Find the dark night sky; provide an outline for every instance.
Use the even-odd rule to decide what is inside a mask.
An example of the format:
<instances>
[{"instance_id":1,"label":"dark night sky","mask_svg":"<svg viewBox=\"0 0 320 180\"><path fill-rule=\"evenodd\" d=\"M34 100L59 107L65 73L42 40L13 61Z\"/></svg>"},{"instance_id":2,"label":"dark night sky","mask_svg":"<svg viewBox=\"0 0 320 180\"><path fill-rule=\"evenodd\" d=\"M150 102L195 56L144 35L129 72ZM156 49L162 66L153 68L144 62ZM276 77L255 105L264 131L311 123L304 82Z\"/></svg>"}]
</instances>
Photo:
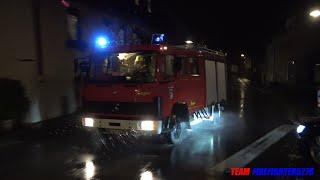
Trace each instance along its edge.
<instances>
[{"instance_id":1,"label":"dark night sky","mask_svg":"<svg viewBox=\"0 0 320 180\"><path fill-rule=\"evenodd\" d=\"M290 17L305 15L314 2L314 0L257 0L253 1L241 0L223 0L219 1L211 0L152 0L152 13L151 17L153 24L159 32L166 32L169 42L181 43L188 38L192 38L195 42L203 41L207 44L209 48L217 49L221 49L228 52L242 52L256 56L261 56L267 43L271 41L272 37L285 29L286 20ZM110 4L120 6L125 9L129 6L133 6L133 0L112 0L106 1L96 0L86 1L101 8L110 8Z\"/></svg>"},{"instance_id":2,"label":"dark night sky","mask_svg":"<svg viewBox=\"0 0 320 180\"><path fill-rule=\"evenodd\" d=\"M263 51L265 45L271 38L274 34L280 32L285 26L286 19L299 12L300 14L306 4L306 0L271 0L265 1L261 0L251 1L233 1L229 0L219 1L203 1L199 0L181 1L174 1L174 2L167 0L160 3L154 6L154 14L156 14L171 19L171 27L177 25L178 32L174 32L171 30L174 36L182 39L188 36L194 36L195 40L202 41L203 39L210 48L220 48L224 50L240 50L255 54L260 53ZM168 4L163 3L168 1Z\"/></svg>"}]
</instances>

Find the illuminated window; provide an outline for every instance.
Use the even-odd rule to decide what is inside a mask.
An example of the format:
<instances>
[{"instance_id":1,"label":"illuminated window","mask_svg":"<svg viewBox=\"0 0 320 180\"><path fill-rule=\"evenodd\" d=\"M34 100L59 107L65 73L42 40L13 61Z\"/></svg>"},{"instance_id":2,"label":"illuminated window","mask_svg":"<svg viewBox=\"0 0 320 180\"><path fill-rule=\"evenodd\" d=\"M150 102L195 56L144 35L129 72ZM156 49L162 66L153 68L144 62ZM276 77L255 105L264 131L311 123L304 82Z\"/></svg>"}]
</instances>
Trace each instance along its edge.
<instances>
[{"instance_id":1,"label":"illuminated window","mask_svg":"<svg viewBox=\"0 0 320 180\"><path fill-rule=\"evenodd\" d=\"M70 40L79 40L79 15L78 15L79 13L77 9L70 8L68 9L67 20L67 28Z\"/></svg>"}]
</instances>

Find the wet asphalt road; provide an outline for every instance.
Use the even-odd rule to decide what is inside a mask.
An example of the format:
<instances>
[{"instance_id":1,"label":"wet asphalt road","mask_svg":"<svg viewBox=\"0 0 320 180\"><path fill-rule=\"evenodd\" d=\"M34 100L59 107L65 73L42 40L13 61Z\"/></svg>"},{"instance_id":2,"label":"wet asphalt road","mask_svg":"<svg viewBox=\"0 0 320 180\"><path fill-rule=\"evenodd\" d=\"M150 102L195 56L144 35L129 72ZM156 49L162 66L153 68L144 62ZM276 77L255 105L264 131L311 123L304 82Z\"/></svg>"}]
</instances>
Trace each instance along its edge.
<instances>
[{"instance_id":1,"label":"wet asphalt road","mask_svg":"<svg viewBox=\"0 0 320 180\"><path fill-rule=\"evenodd\" d=\"M0 179L141 179L145 180L156 179L228 179L229 176L210 172L210 169L272 130L281 125L288 124L301 112L307 112L310 106L310 102L297 100L293 102L292 98L283 97L287 93L274 92L253 87L247 82L243 81L237 84L238 88L232 96L233 102L229 106L230 108L212 121L204 121L193 127L193 129L181 144L175 146L164 144L161 140L139 139L133 136L103 136L96 131L83 128L79 125L77 116L71 116L60 119L58 123L44 126L31 132L18 132L0 136ZM317 167L310 160L302 156L298 151L294 130L289 133L248 163L247 167Z\"/></svg>"}]
</instances>

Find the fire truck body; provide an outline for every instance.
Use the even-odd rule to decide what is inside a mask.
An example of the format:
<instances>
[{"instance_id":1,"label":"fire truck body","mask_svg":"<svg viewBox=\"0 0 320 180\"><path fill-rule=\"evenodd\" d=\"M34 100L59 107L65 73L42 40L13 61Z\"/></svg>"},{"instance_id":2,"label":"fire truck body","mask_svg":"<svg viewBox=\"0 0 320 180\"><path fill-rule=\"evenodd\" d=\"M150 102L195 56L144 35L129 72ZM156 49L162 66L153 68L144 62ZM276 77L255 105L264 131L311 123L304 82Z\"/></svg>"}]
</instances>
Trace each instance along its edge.
<instances>
[{"instance_id":1,"label":"fire truck body","mask_svg":"<svg viewBox=\"0 0 320 180\"><path fill-rule=\"evenodd\" d=\"M84 126L99 128L112 132L120 130L133 130L145 134L159 134L165 132L169 132L181 122L189 122L189 115L214 104L219 101L226 100L226 67L225 57L223 53L212 51L205 49L188 49L171 46L159 45L134 45L130 46L120 46L111 48L103 52L96 53L90 57L90 72L86 83L83 89L83 94L84 114L82 120Z\"/></svg>"}]
</instances>

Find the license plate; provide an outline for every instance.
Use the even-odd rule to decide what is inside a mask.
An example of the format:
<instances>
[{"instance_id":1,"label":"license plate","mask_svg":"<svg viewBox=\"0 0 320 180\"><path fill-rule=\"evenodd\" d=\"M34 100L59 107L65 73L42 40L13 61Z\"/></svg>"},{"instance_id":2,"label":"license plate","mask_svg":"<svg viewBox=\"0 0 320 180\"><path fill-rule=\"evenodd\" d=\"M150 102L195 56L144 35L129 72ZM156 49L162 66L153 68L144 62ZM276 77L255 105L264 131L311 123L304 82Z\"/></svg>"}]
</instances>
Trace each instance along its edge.
<instances>
[{"instance_id":1,"label":"license plate","mask_svg":"<svg viewBox=\"0 0 320 180\"><path fill-rule=\"evenodd\" d=\"M129 130L115 129L110 129L109 132L113 134L119 134L124 133L129 131Z\"/></svg>"}]
</instances>

